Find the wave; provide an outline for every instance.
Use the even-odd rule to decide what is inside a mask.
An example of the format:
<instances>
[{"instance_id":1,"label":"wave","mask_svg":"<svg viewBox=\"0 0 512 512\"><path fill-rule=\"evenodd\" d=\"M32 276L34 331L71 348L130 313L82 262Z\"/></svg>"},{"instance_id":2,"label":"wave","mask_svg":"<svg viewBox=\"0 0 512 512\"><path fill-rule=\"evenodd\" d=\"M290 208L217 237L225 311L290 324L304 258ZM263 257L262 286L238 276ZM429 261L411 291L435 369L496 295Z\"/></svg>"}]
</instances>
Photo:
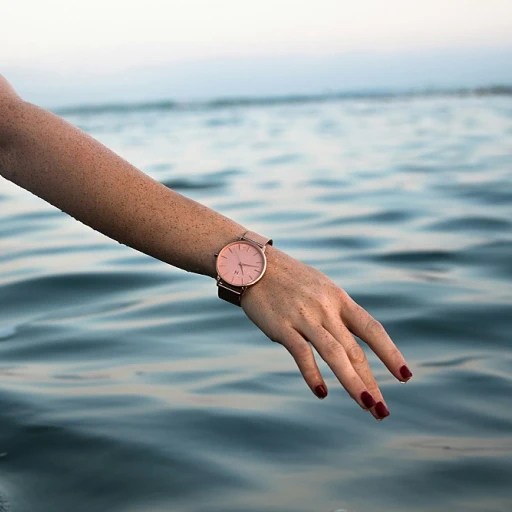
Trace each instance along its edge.
<instances>
[{"instance_id":1,"label":"wave","mask_svg":"<svg viewBox=\"0 0 512 512\"><path fill-rule=\"evenodd\" d=\"M54 109L55 113L61 115L84 114L122 113L156 110L160 111L171 110L182 111L216 109L239 107L251 107L296 104L317 103L335 101L364 99L369 100L387 100L437 96L463 97L468 96L512 96L512 85L495 85L484 87L448 89L430 89L399 91L393 90L371 90L313 94L254 97L237 97L221 98L205 101L196 101L182 102L170 100L133 103L116 103L79 105Z\"/></svg>"}]
</instances>

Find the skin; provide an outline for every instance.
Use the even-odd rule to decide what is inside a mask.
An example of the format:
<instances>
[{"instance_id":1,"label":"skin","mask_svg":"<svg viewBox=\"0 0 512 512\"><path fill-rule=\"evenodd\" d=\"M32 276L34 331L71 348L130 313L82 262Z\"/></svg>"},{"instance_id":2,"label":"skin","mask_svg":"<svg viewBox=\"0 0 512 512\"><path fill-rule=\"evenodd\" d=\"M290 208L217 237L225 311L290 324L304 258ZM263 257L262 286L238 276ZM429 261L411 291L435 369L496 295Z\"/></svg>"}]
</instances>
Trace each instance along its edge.
<instances>
[{"instance_id":1,"label":"skin","mask_svg":"<svg viewBox=\"0 0 512 512\"><path fill-rule=\"evenodd\" d=\"M87 225L113 239L176 267L215 278L215 252L242 235L247 228L200 204L173 191L146 175L97 141L52 113L22 100L5 78L0 75L0 175L38 196ZM269 338L285 347L291 354L310 389L318 396L318 386L327 387L316 363L312 347L328 365L351 397L364 409L368 409L361 397L362 392L369 392L377 404L369 408L374 418L381 419L386 415L385 402L374 378L362 347L355 341L354 334L366 342L399 381L405 382L399 370L407 363L380 323L323 273L293 258L275 247L268 246L266 252L268 264L266 273L258 283L248 288L242 299L242 310Z\"/></svg>"}]
</instances>

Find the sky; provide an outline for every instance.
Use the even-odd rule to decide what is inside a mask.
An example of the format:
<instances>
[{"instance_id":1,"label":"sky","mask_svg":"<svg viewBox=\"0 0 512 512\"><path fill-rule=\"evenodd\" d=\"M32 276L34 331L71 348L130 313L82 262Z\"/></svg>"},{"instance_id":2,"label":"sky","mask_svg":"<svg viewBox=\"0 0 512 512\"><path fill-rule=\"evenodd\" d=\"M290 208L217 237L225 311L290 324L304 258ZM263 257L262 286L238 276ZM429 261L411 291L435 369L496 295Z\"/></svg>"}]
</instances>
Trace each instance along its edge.
<instances>
[{"instance_id":1,"label":"sky","mask_svg":"<svg viewBox=\"0 0 512 512\"><path fill-rule=\"evenodd\" d=\"M98 0L78 1L44 0L11 0L0 5L0 70L27 99L46 106L167 99L204 99L216 97L322 93L328 91L393 88L452 87L512 83L512 0L506 0L306 0L211 0L146 0L142 1Z\"/></svg>"}]
</instances>

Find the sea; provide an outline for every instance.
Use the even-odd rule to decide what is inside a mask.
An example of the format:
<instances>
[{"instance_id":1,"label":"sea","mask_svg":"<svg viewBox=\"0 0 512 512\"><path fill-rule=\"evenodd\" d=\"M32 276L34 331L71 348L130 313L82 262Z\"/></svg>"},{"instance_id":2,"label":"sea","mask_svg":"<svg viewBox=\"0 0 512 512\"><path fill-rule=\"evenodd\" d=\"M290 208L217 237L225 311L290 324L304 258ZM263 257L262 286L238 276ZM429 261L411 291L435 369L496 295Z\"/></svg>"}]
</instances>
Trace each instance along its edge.
<instances>
[{"instance_id":1,"label":"sea","mask_svg":"<svg viewBox=\"0 0 512 512\"><path fill-rule=\"evenodd\" d=\"M355 404L320 357L316 358L330 390L323 402L311 393L286 349L266 338L239 309L217 298L214 280L177 269L109 239L6 180L0 179L0 512L509 512L512 502L512 95L498 91L488 94L425 94L304 97L186 103L167 102L89 106L54 110L166 186L274 239L276 246L328 275L383 324L406 358L415 377L402 386L365 346L371 365L392 414L380 423Z\"/></svg>"}]
</instances>

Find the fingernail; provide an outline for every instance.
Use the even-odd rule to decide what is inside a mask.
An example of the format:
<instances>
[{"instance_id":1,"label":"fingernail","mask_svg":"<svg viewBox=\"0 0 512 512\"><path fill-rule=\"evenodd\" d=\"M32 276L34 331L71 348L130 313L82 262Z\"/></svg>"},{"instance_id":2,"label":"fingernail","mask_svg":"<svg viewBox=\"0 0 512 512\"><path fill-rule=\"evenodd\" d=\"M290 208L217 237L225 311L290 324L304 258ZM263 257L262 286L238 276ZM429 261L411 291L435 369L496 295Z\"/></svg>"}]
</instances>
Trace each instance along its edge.
<instances>
[{"instance_id":1,"label":"fingernail","mask_svg":"<svg viewBox=\"0 0 512 512\"><path fill-rule=\"evenodd\" d=\"M327 395L327 391L324 385L322 384L317 386L316 385L315 392L316 396L321 399L324 399Z\"/></svg>"},{"instance_id":2,"label":"fingernail","mask_svg":"<svg viewBox=\"0 0 512 512\"><path fill-rule=\"evenodd\" d=\"M375 413L377 414L378 418L379 419L383 419L388 416L390 415L389 411L383 402L378 402L375 407Z\"/></svg>"},{"instance_id":3,"label":"fingernail","mask_svg":"<svg viewBox=\"0 0 512 512\"><path fill-rule=\"evenodd\" d=\"M366 391L364 391L361 395L361 400L365 406L369 409L373 407L376 403L374 399L370 393Z\"/></svg>"},{"instance_id":4,"label":"fingernail","mask_svg":"<svg viewBox=\"0 0 512 512\"><path fill-rule=\"evenodd\" d=\"M404 380L407 380L411 378L412 376L412 374L408 367L405 365L404 365L399 369L400 374Z\"/></svg>"}]
</instances>

